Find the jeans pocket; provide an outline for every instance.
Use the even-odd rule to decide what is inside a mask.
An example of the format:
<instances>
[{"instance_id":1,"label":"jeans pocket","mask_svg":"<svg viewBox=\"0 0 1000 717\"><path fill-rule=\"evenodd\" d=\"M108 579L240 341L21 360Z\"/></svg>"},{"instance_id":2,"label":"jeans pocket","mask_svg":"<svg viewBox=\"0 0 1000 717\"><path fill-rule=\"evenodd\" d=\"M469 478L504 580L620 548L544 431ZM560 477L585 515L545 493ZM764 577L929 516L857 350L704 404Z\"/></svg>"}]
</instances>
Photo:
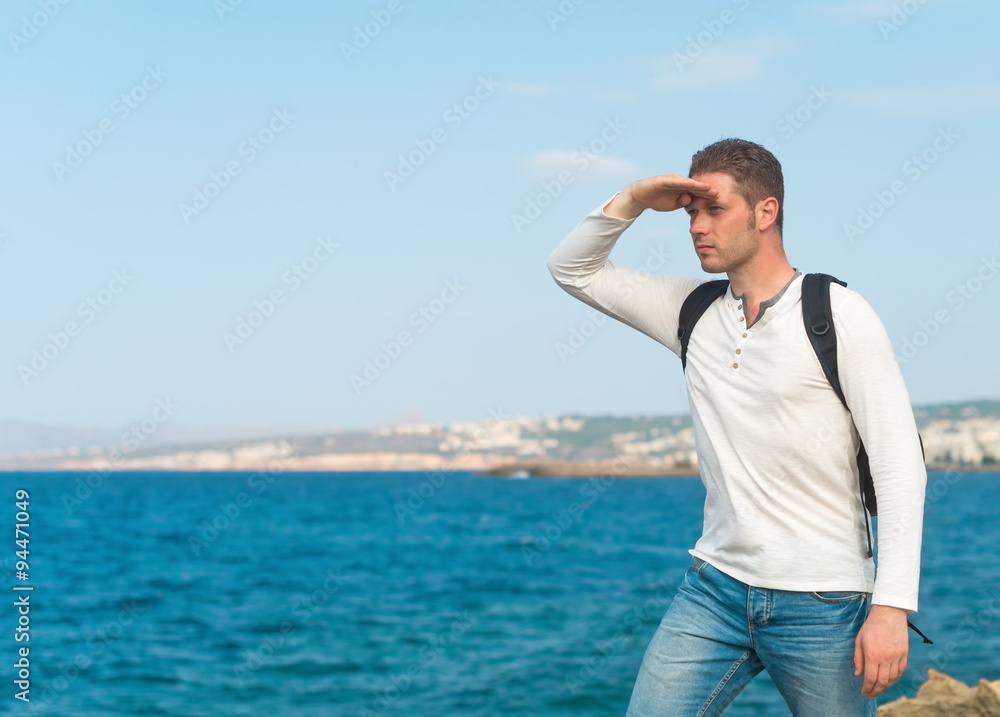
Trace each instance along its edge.
<instances>
[{"instance_id":1,"label":"jeans pocket","mask_svg":"<svg viewBox=\"0 0 1000 717\"><path fill-rule=\"evenodd\" d=\"M696 556L693 556L693 561L692 568L695 573L700 575L705 565L707 566L708 562Z\"/></svg>"},{"instance_id":2,"label":"jeans pocket","mask_svg":"<svg viewBox=\"0 0 1000 717\"><path fill-rule=\"evenodd\" d=\"M821 602L834 604L841 603L846 603L866 599L868 594L866 592L844 591L813 591L809 593L812 597Z\"/></svg>"}]
</instances>

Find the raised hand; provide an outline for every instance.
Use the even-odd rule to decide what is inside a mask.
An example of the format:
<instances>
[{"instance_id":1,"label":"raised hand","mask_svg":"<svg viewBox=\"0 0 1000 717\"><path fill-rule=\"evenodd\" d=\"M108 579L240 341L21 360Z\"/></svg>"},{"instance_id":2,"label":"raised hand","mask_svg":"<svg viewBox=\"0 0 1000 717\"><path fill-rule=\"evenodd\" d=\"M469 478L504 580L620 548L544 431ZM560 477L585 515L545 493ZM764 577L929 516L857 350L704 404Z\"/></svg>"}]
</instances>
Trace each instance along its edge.
<instances>
[{"instance_id":1,"label":"raised hand","mask_svg":"<svg viewBox=\"0 0 1000 717\"><path fill-rule=\"evenodd\" d=\"M708 184L675 174L673 175L661 175L637 181L629 185L614 198L604 209L606 215L627 219L635 218L646 209L664 212L682 208L690 204L694 196L713 198L719 198L718 190Z\"/></svg>"}]
</instances>

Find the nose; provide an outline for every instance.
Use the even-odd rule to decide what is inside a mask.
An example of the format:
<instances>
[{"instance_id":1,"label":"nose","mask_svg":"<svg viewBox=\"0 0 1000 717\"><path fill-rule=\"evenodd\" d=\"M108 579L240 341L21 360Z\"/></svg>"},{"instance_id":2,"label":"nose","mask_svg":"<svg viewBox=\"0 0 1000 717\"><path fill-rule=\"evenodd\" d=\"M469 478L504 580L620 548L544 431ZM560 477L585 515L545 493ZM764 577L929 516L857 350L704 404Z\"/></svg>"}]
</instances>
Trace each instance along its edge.
<instances>
[{"instance_id":1,"label":"nose","mask_svg":"<svg viewBox=\"0 0 1000 717\"><path fill-rule=\"evenodd\" d=\"M704 216L704 212L698 212L692 217L689 230L692 236L701 236L707 233L707 220Z\"/></svg>"}]
</instances>

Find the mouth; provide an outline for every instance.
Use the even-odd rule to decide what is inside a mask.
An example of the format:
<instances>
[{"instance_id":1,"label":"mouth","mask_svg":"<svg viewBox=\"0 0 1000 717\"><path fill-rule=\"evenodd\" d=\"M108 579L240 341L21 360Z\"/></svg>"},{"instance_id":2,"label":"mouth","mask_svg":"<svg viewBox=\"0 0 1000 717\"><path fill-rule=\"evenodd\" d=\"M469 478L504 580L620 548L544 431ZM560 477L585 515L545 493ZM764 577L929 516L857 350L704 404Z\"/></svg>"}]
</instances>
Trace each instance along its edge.
<instances>
[{"instance_id":1,"label":"mouth","mask_svg":"<svg viewBox=\"0 0 1000 717\"><path fill-rule=\"evenodd\" d=\"M702 253L708 250L712 249L712 247L708 245L700 244L695 246L696 252L698 253Z\"/></svg>"}]
</instances>

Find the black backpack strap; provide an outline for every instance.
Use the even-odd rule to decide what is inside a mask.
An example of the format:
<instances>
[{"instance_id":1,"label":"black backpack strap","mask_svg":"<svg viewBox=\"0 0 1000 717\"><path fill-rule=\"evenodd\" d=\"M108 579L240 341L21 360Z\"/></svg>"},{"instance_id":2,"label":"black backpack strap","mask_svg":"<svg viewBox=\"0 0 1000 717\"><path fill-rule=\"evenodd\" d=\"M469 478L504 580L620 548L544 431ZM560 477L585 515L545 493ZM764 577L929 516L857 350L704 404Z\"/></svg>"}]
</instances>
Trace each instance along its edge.
<instances>
[{"instance_id":1,"label":"black backpack strap","mask_svg":"<svg viewBox=\"0 0 1000 717\"><path fill-rule=\"evenodd\" d=\"M830 300L829 285L834 281L846 287L846 283L826 274L811 273L803 276L802 291L803 317L807 334L811 342L825 374L838 397L845 407L848 408L840 383L837 365L837 347Z\"/></svg>"},{"instance_id":2,"label":"black backpack strap","mask_svg":"<svg viewBox=\"0 0 1000 717\"><path fill-rule=\"evenodd\" d=\"M681 346L681 352L682 370L686 369L686 359L687 349L693 327L711 304L728 289L729 283L726 279L710 281L700 284L685 298L680 311L678 334Z\"/></svg>"},{"instance_id":3,"label":"black backpack strap","mask_svg":"<svg viewBox=\"0 0 1000 717\"><path fill-rule=\"evenodd\" d=\"M922 637L925 644L934 644L932 640L931 640L911 622L908 619L907 623L908 627L913 630Z\"/></svg>"},{"instance_id":4,"label":"black backpack strap","mask_svg":"<svg viewBox=\"0 0 1000 717\"><path fill-rule=\"evenodd\" d=\"M802 285L802 296L803 318L806 331L817 357L830 384L845 408L849 410L839 379L837 356L837 345L832 313L829 287L833 281L847 287L846 282L841 281L830 275L818 273L804 275ZM877 515L877 506L867 452L860 440L857 457L862 503L866 513L865 519L868 542L868 556L873 558L873 543L868 515Z\"/></svg>"}]
</instances>

